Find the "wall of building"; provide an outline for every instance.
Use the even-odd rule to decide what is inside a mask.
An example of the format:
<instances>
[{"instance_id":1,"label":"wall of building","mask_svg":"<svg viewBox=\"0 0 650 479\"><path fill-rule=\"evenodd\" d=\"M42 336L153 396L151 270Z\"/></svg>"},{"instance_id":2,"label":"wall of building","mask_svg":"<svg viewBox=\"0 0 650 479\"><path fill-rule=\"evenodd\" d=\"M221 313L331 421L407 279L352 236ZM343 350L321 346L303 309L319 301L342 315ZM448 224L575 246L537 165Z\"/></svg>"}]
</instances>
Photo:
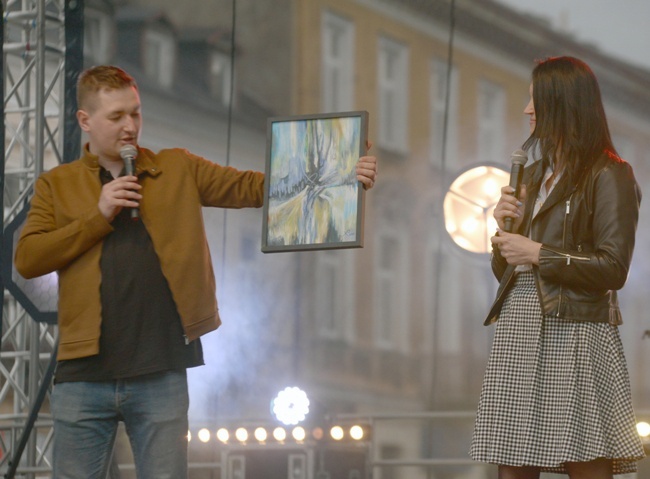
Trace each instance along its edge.
<instances>
[{"instance_id":1,"label":"wall of building","mask_svg":"<svg viewBox=\"0 0 650 479\"><path fill-rule=\"evenodd\" d=\"M300 385L308 391L320 412L360 414L438 410L475 410L493 329L480 325L496 291L487 256L462 251L446 234L441 201L450 183L463 169L488 162L509 169L509 156L527 137L527 124L524 113L534 59L550 54L580 54L605 80L603 90L613 136L636 171L641 188L649 191L650 171L645 153L650 145L650 97L640 85L647 85L648 72L635 72L589 48L554 33L528 19L507 17L491 0L459 1L458 26L454 37L452 89L456 95L455 112L450 118L449 154L442 161L432 103L434 61L444 65L448 54L450 27L444 3L389 0L239 0L236 18L236 96L242 100L230 111L205 92L177 88L185 77L206 75L206 71L176 71L177 84L165 89L150 78L141 81L145 120L141 144L156 149L178 145L210 159L242 169L265 170L267 117L274 115L319 113L323 111L323 16L336 14L354 26L352 100L347 109L369 111L369 138L374 144L370 152L379 156L379 183L366 195L364 248L352 250L262 254L260 250L262 211L204 211L218 284L223 326L203 339L207 366L190 371L192 424L213 424L225 418L267 418L270 398L286 385ZM645 246L650 238L647 208L642 209L637 252L629 283L621 295L625 324L621 329L629 362L636 406L650 411L649 339L643 341L648 305L646 281L650 268ZM156 22L165 23L179 39L189 30L206 31L205 48L215 47L211 33L227 40L232 29L232 2L224 0L203 1L133 0L115 3L116 10L139 7L159 13L140 17L139 29ZM382 108L379 97L380 41L384 36L407 50L406 142L397 149L381 136ZM424 428L407 424L396 432L389 427L380 445L399 457L427 450L462 457L471 429L471 421L449 427ZM503 115L499 130L500 153L487 155L480 142L482 100L479 91L487 81L503 93ZM330 267L334 283L330 311L323 307L323 280ZM137 55L124 59L116 48L111 61L125 61L142 74ZM384 308L392 308L388 324L378 324ZM390 342L379 339L379 327L390 328ZM142 48L140 41L133 40L133 50ZM425 440L434 431L438 440ZM385 270L393 273L386 284Z\"/></svg>"}]
</instances>

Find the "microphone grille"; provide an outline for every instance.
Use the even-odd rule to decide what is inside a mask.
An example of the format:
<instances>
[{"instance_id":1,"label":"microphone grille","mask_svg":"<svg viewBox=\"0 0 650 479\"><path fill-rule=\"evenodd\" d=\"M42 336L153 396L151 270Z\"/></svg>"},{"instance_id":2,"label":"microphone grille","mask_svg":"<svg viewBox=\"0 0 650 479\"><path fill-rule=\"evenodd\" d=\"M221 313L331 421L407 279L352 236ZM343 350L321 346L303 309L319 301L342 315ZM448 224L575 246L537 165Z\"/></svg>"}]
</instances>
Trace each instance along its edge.
<instances>
[{"instance_id":1,"label":"microphone grille","mask_svg":"<svg viewBox=\"0 0 650 479\"><path fill-rule=\"evenodd\" d=\"M511 156L511 160L512 164L517 164L522 165L522 166L526 164L528 160L528 156L526 152L522 149L518 149L513 152Z\"/></svg>"},{"instance_id":2,"label":"microphone grille","mask_svg":"<svg viewBox=\"0 0 650 479\"><path fill-rule=\"evenodd\" d=\"M123 146L120 150L120 155L123 160L125 160L128 158L133 158L137 157L138 152L136 147L134 145L128 144Z\"/></svg>"}]
</instances>

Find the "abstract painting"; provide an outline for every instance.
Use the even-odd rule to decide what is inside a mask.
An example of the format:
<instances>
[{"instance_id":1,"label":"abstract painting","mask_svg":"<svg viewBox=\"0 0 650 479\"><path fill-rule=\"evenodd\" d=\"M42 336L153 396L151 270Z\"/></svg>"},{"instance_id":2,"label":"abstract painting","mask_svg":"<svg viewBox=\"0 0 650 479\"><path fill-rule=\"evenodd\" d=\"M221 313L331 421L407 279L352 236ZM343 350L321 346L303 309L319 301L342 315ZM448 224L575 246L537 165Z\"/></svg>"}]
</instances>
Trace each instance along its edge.
<instances>
[{"instance_id":1,"label":"abstract painting","mask_svg":"<svg viewBox=\"0 0 650 479\"><path fill-rule=\"evenodd\" d=\"M356 178L356 163L366 153L368 113L364 111L269 118L267 128L267 151L262 251L270 252L363 247L363 211L364 189Z\"/></svg>"}]
</instances>

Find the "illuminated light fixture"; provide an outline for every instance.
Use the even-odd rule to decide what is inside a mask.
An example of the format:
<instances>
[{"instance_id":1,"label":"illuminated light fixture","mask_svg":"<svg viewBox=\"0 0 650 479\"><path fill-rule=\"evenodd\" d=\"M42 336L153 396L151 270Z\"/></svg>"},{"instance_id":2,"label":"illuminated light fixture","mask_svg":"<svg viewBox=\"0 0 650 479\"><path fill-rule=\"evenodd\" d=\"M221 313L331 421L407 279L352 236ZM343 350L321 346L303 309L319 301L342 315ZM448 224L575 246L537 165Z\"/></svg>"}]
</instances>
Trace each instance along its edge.
<instances>
[{"instance_id":1,"label":"illuminated light fixture","mask_svg":"<svg viewBox=\"0 0 650 479\"><path fill-rule=\"evenodd\" d=\"M203 428L198 431L197 436L200 441L204 443L210 442L209 441L211 436L210 432L207 428Z\"/></svg>"},{"instance_id":2,"label":"illuminated light fixture","mask_svg":"<svg viewBox=\"0 0 650 479\"><path fill-rule=\"evenodd\" d=\"M238 441L242 443L246 442L248 439L248 432L245 428L241 427L237 428L235 432L235 436Z\"/></svg>"},{"instance_id":3,"label":"illuminated light fixture","mask_svg":"<svg viewBox=\"0 0 650 479\"><path fill-rule=\"evenodd\" d=\"M191 431L188 430L187 436L186 436L189 443L192 439L192 436Z\"/></svg>"},{"instance_id":4,"label":"illuminated light fixture","mask_svg":"<svg viewBox=\"0 0 650 479\"><path fill-rule=\"evenodd\" d=\"M458 176L450 186L443 203L446 230L457 245L466 250L477 253L486 253L491 251L490 237L496 233L497 224L493 217L493 212L501 194L500 190L502 186L509 184L509 173L499 167L493 166L480 166L469 169Z\"/></svg>"},{"instance_id":5,"label":"illuminated light fixture","mask_svg":"<svg viewBox=\"0 0 650 479\"><path fill-rule=\"evenodd\" d=\"M342 427L340 426L333 426L330 431L330 435L334 440L339 441L343 439L344 435L344 431Z\"/></svg>"},{"instance_id":6,"label":"illuminated light fixture","mask_svg":"<svg viewBox=\"0 0 650 479\"><path fill-rule=\"evenodd\" d=\"M643 422L638 422L636 425L637 431L640 437L645 438L646 438L650 437L650 424L642 421Z\"/></svg>"},{"instance_id":7,"label":"illuminated light fixture","mask_svg":"<svg viewBox=\"0 0 650 479\"><path fill-rule=\"evenodd\" d=\"M361 426L357 425L353 425L350 429L349 433L351 438L358 441L362 440L364 436L364 430Z\"/></svg>"},{"instance_id":8,"label":"illuminated light fixture","mask_svg":"<svg viewBox=\"0 0 650 479\"><path fill-rule=\"evenodd\" d=\"M292 437L298 442L303 442L306 437L306 432L304 428L300 426L296 426L292 431Z\"/></svg>"},{"instance_id":9,"label":"illuminated light fixture","mask_svg":"<svg viewBox=\"0 0 650 479\"><path fill-rule=\"evenodd\" d=\"M265 442L267 440L268 434L265 428L261 427L257 427L254 432L254 436L257 441L261 443Z\"/></svg>"},{"instance_id":10,"label":"illuminated light fixture","mask_svg":"<svg viewBox=\"0 0 650 479\"><path fill-rule=\"evenodd\" d=\"M228 430L224 428L221 428L217 430L216 435L217 439L221 442L225 444L229 441L230 435Z\"/></svg>"},{"instance_id":11,"label":"illuminated light fixture","mask_svg":"<svg viewBox=\"0 0 650 479\"><path fill-rule=\"evenodd\" d=\"M281 442L285 441L287 436L286 431L284 428L280 427L276 427L273 432L273 436L276 441Z\"/></svg>"},{"instance_id":12,"label":"illuminated light fixture","mask_svg":"<svg viewBox=\"0 0 650 479\"><path fill-rule=\"evenodd\" d=\"M309 408L310 402L305 392L297 387L288 387L279 392L272 402L272 411L275 417L282 423L286 425L295 425L304 420L309 412Z\"/></svg>"}]
</instances>

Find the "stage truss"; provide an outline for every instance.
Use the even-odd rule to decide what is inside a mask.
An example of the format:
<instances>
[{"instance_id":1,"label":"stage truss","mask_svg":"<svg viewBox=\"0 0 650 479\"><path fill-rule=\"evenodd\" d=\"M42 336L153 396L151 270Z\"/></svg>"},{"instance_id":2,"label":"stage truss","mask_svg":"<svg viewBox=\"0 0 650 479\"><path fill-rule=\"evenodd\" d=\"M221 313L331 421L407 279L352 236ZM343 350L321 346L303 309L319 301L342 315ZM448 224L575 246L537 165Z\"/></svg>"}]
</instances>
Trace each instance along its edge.
<instances>
[{"instance_id":1,"label":"stage truss","mask_svg":"<svg viewBox=\"0 0 650 479\"><path fill-rule=\"evenodd\" d=\"M27 281L17 274L12 265L13 248L29 206L35 180L42 172L76 156L79 148L79 134L69 113L75 109L74 84L83 60L83 2L79 0L2 0L3 62L2 66L4 143L0 181L3 190L2 283L3 299L0 353L0 473L5 477L13 477L16 472L22 477L34 477L51 470L49 450L52 442L52 423L47 399L57 338L56 323L56 276Z\"/></svg>"}]
</instances>

